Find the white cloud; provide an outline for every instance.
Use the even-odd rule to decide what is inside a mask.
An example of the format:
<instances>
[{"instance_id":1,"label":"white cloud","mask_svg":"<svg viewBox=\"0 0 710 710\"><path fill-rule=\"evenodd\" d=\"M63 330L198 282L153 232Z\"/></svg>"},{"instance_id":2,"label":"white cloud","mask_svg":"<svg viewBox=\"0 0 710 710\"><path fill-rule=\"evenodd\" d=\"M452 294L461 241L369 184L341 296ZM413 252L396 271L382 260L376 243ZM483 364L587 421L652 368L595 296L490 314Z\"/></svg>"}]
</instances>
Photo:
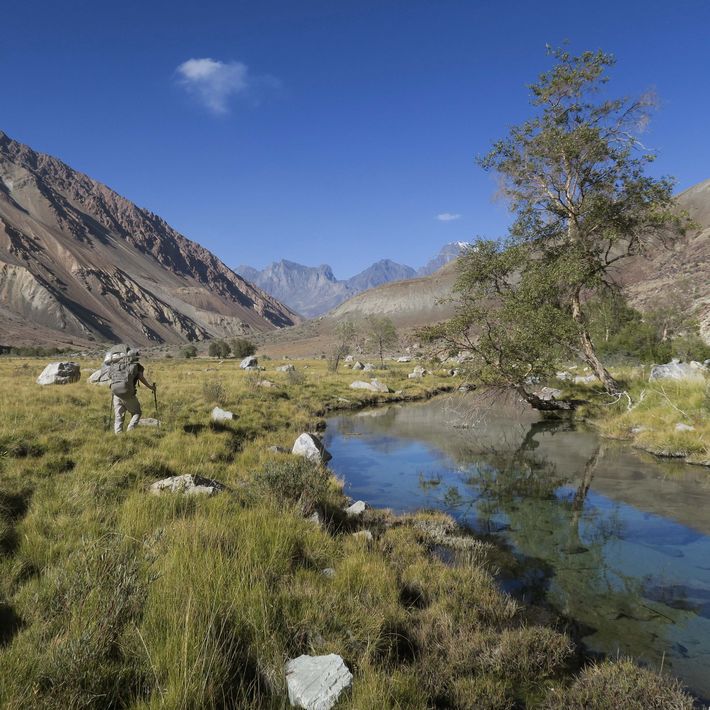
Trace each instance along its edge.
<instances>
[{"instance_id":1,"label":"white cloud","mask_svg":"<svg viewBox=\"0 0 710 710\"><path fill-rule=\"evenodd\" d=\"M445 222L457 220L461 217L461 214L455 213L443 212L445 213L439 213L436 217L437 220Z\"/></svg>"},{"instance_id":2,"label":"white cloud","mask_svg":"<svg viewBox=\"0 0 710 710\"><path fill-rule=\"evenodd\" d=\"M229 109L228 104L230 98L244 95L256 83L245 64L237 61L224 62L208 58L192 58L184 62L177 67L176 71L180 85L214 114L227 114Z\"/></svg>"}]
</instances>

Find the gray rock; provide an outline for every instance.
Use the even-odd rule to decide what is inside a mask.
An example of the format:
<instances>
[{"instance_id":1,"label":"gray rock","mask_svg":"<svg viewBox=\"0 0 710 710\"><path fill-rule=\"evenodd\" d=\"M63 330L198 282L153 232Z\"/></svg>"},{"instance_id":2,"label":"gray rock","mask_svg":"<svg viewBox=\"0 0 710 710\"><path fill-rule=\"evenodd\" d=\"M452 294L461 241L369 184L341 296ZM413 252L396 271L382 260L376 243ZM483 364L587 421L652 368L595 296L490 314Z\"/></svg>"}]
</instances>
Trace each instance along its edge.
<instances>
[{"instance_id":1,"label":"gray rock","mask_svg":"<svg viewBox=\"0 0 710 710\"><path fill-rule=\"evenodd\" d=\"M326 450L318 437L310 433L302 433L296 440L292 449L292 454L304 457L312 461L325 463L331 459L332 455Z\"/></svg>"},{"instance_id":2,"label":"gray rock","mask_svg":"<svg viewBox=\"0 0 710 710\"><path fill-rule=\"evenodd\" d=\"M689 425L682 423L677 423L675 427L675 431L680 432L686 432L695 431L695 427L691 425Z\"/></svg>"},{"instance_id":3,"label":"gray rock","mask_svg":"<svg viewBox=\"0 0 710 710\"><path fill-rule=\"evenodd\" d=\"M364 370L364 365L359 361L355 361L352 366L353 371L354 370Z\"/></svg>"},{"instance_id":4,"label":"gray rock","mask_svg":"<svg viewBox=\"0 0 710 710\"><path fill-rule=\"evenodd\" d=\"M258 387L267 388L272 388L277 387L275 383L269 380L260 380L256 383Z\"/></svg>"},{"instance_id":5,"label":"gray rock","mask_svg":"<svg viewBox=\"0 0 710 710\"><path fill-rule=\"evenodd\" d=\"M186 474L184 475L170 477L153 483L150 487L150 492L154 494L159 494L163 492L178 492L190 495L213 495L225 489L224 485L214 480L197 475Z\"/></svg>"},{"instance_id":6,"label":"gray rock","mask_svg":"<svg viewBox=\"0 0 710 710\"><path fill-rule=\"evenodd\" d=\"M474 385L470 383L463 383L458 387L458 391L464 393L472 391L476 389L476 385Z\"/></svg>"},{"instance_id":7,"label":"gray rock","mask_svg":"<svg viewBox=\"0 0 710 710\"><path fill-rule=\"evenodd\" d=\"M287 448L279 446L273 445L275 446L270 446L266 449L269 453L280 454L286 454L291 452L287 449Z\"/></svg>"},{"instance_id":8,"label":"gray rock","mask_svg":"<svg viewBox=\"0 0 710 710\"><path fill-rule=\"evenodd\" d=\"M276 371L281 372L292 372L296 369L294 365L289 363L290 364L283 365L276 368Z\"/></svg>"},{"instance_id":9,"label":"gray rock","mask_svg":"<svg viewBox=\"0 0 710 710\"><path fill-rule=\"evenodd\" d=\"M236 419L235 415L231 412L223 409L219 407L214 407L211 413L211 421L216 422L230 421Z\"/></svg>"},{"instance_id":10,"label":"gray rock","mask_svg":"<svg viewBox=\"0 0 710 710\"><path fill-rule=\"evenodd\" d=\"M317 527L321 527L322 523L321 518L318 512L316 511L315 511L307 518L309 522L310 522Z\"/></svg>"},{"instance_id":11,"label":"gray rock","mask_svg":"<svg viewBox=\"0 0 710 710\"><path fill-rule=\"evenodd\" d=\"M240 369L254 369L258 368L258 360L255 356L251 355L244 358L240 363Z\"/></svg>"},{"instance_id":12,"label":"gray rock","mask_svg":"<svg viewBox=\"0 0 710 710\"><path fill-rule=\"evenodd\" d=\"M401 356L397 358L397 362L402 363L408 363L412 360L411 356Z\"/></svg>"},{"instance_id":13,"label":"gray rock","mask_svg":"<svg viewBox=\"0 0 710 710\"><path fill-rule=\"evenodd\" d=\"M356 517L360 516L364 513L367 508L367 505L364 501L358 500L347 508L346 507L345 512L348 517Z\"/></svg>"},{"instance_id":14,"label":"gray rock","mask_svg":"<svg viewBox=\"0 0 710 710\"><path fill-rule=\"evenodd\" d=\"M423 377L427 374L427 370L421 366L417 366L408 376L409 379L418 379Z\"/></svg>"},{"instance_id":15,"label":"gray rock","mask_svg":"<svg viewBox=\"0 0 710 710\"><path fill-rule=\"evenodd\" d=\"M666 379L680 381L694 381L701 382L705 380L704 376L705 368L700 368L694 367L690 364L681 362L677 359L673 359L670 363L659 365L654 365L651 371L649 379L651 381Z\"/></svg>"},{"instance_id":16,"label":"gray rock","mask_svg":"<svg viewBox=\"0 0 710 710\"><path fill-rule=\"evenodd\" d=\"M568 381L573 379L573 377L570 372L563 371L559 371L555 373L558 380L564 381Z\"/></svg>"},{"instance_id":17,"label":"gray rock","mask_svg":"<svg viewBox=\"0 0 710 710\"><path fill-rule=\"evenodd\" d=\"M561 390L549 387L544 387L536 393L539 398L544 401L551 401L560 398L562 394Z\"/></svg>"},{"instance_id":18,"label":"gray rock","mask_svg":"<svg viewBox=\"0 0 710 710\"><path fill-rule=\"evenodd\" d=\"M335 577L336 573L335 569L333 568L324 568L321 572L322 575L326 577L331 578Z\"/></svg>"},{"instance_id":19,"label":"gray rock","mask_svg":"<svg viewBox=\"0 0 710 710\"><path fill-rule=\"evenodd\" d=\"M349 388L356 389L363 389L369 391L375 392L386 393L390 392L390 388L388 386L376 379L374 379L370 382L360 381L356 381L351 384Z\"/></svg>"},{"instance_id":20,"label":"gray rock","mask_svg":"<svg viewBox=\"0 0 710 710\"><path fill-rule=\"evenodd\" d=\"M48 364L36 380L37 384L42 385L67 384L77 382L80 378L80 368L77 363L69 362L57 362Z\"/></svg>"},{"instance_id":21,"label":"gray rock","mask_svg":"<svg viewBox=\"0 0 710 710\"><path fill-rule=\"evenodd\" d=\"M573 380L574 384L589 384L594 383L597 379L596 375L592 374L588 374L590 375L582 376L578 375L574 376Z\"/></svg>"},{"instance_id":22,"label":"gray rock","mask_svg":"<svg viewBox=\"0 0 710 710\"><path fill-rule=\"evenodd\" d=\"M352 355L348 355L344 358L344 362L348 363L352 363L354 360L354 356Z\"/></svg>"},{"instance_id":23,"label":"gray rock","mask_svg":"<svg viewBox=\"0 0 710 710\"><path fill-rule=\"evenodd\" d=\"M630 429L632 430L630 430L632 434L639 434L648 431L648 427L641 425L637 426L635 426Z\"/></svg>"},{"instance_id":24,"label":"gray rock","mask_svg":"<svg viewBox=\"0 0 710 710\"><path fill-rule=\"evenodd\" d=\"M335 654L331 654L323 656L313 656L303 655L288 661L285 667L286 678L289 700L292 706L309 710L330 710L336 703L342 692L352 685L353 676L340 656Z\"/></svg>"},{"instance_id":25,"label":"gray rock","mask_svg":"<svg viewBox=\"0 0 710 710\"><path fill-rule=\"evenodd\" d=\"M366 363L363 367L363 371L369 372L375 370L375 366L371 363Z\"/></svg>"},{"instance_id":26,"label":"gray rock","mask_svg":"<svg viewBox=\"0 0 710 710\"><path fill-rule=\"evenodd\" d=\"M149 427L160 427L161 423L158 419L154 418L147 417L139 419L138 426Z\"/></svg>"},{"instance_id":27,"label":"gray rock","mask_svg":"<svg viewBox=\"0 0 710 710\"><path fill-rule=\"evenodd\" d=\"M87 381L92 384L96 384L104 386L110 386L109 368L104 366L98 370L94 371L89 377Z\"/></svg>"}]
</instances>

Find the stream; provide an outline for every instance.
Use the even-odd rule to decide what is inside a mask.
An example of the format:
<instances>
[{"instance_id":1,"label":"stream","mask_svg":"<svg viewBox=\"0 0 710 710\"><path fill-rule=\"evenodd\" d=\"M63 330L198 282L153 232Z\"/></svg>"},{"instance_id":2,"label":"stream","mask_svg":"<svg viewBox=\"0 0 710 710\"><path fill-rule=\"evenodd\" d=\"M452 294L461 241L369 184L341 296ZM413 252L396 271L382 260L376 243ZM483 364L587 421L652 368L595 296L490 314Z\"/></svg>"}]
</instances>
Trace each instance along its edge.
<instances>
[{"instance_id":1,"label":"stream","mask_svg":"<svg viewBox=\"0 0 710 710\"><path fill-rule=\"evenodd\" d=\"M324 443L333 456L330 468L345 481L347 495L398 513L431 508L445 511L476 532L492 535L511 548L519 562L516 577L501 581L505 589L528 602L549 604L581 626L584 646L592 652L632 657L652 667L668 669L701 699L710 699L710 469L662 461L568 423L541 421L538 414L522 408L514 398L486 400L483 396L457 394L438 397L423 403L396 405L329 418Z\"/></svg>"}]
</instances>

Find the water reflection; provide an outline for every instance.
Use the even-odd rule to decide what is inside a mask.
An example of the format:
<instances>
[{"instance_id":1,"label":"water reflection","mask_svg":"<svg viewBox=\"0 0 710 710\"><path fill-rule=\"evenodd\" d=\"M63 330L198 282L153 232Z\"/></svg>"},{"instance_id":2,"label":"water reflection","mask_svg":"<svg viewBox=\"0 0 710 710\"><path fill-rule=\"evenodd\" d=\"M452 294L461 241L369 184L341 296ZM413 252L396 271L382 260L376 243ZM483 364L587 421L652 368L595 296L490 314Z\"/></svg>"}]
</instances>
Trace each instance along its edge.
<instances>
[{"instance_id":1,"label":"water reflection","mask_svg":"<svg viewBox=\"0 0 710 710\"><path fill-rule=\"evenodd\" d=\"M710 515L710 474L701 468L662 464L612 442L603 442L590 431L576 431L568 424L551 424L518 407L515 401L490 403L454 395L424 403L335 418L328 423L326 444L334 456L331 466L347 481L349 494L399 511L425 507L445 509L479 531L502 536L527 563L524 582L530 596L541 593L561 611L591 630L584 640L592 650L632 655L658 667L663 662L700 695L710 697Z\"/></svg>"}]
</instances>

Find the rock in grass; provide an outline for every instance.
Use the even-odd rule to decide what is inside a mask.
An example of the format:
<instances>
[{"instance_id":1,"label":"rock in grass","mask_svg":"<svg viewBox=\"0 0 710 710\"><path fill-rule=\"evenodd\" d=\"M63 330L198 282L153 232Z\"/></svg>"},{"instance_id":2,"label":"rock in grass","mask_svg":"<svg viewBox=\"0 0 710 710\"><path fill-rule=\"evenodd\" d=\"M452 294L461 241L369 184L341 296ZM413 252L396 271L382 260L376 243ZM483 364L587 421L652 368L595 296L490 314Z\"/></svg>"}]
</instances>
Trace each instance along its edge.
<instances>
[{"instance_id":1,"label":"rock in grass","mask_svg":"<svg viewBox=\"0 0 710 710\"><path fill-rule=\"evenodd\" d=\"M325 568L321 570L321 574L326 577L329 578L334 578L336 574L336 572L334 568Z\"/></svg>"},{"instance_id":2,"label":"rock in grass","mask_svg":"<svg viewBox=\"0 0 710 710\"><path fill-rule=\"evenodd\" d=\"M361 381L354 381L349 387L353 389L363 389L368 391L384 393L389 393L390 389L388 386L376 379L374 379L369 382Z\"/></svg>"},{"instance_id":3,"label":"rock in grass","mask_svg":"<svg viewBox=\"0 0 710 710\"><path fill-rule=\"evenodd\" d=\"M359 500L354 503L344 510L348 517L356 517L362 515L365 511L368 505L363 501Z\"/></svg>"},{"instance_id":4,"label":"rock in grass","mask_svg":"<svg viewBox=\"0 0 710 710\"><path fill-rule=\"evenodd\" d=\"M412 360L411 356L401 356L397 358L397 362L400 363L408 363Z\"/></svg>"},{"instance_id":5,"label":"rock in grass","mask_svg":"<svg viewBox=\"0 0 710 710\"><path fill-rule=\"evenodd\" d=\"M150 492L154 494L159 494L163 492L178 492L190 495L213 495L225 489L225 486L218 481L197 475L186 474L184 475L170 477L153 483L150 487Z\"/></svg>"},{"instance_id":6,"label":"rock in grass","mask_svg":"<svg viewBox=\"0 0 710 710\"><path fill-rule=\"evenodd\" d=\"M352 366L353 371L354 370L364 370L364 365L359 361L355 361Z\"/></svg>"},{"instance_id":7,"label":"rock in grass","mask_svg":"<svg viewBox=\"0 0 710 710\"><path fill-rule=\"evenodd\" d=\"M245 370L250 369L256 369L258 366L258 360L255 356L251 355L244 358L240 363L240 368Z\"/></svg>"},{"instance_id":8,"label":"rock in grass","mask_svg":"<svg viewBox=\"0 0 710 710\"><path fill-rule=\"evenodd\" d=\"M562 394L562 391L558 389L549 387L544 387L536 393L540 400L545 401L552 401L560 398Z\"/></svg>"},{"instance_id":9,"label":"rock in grass","mask_svg":"<svg viewBox=\"0 0 710 710\"><path fill-rule=\"evenodd\" d=\"M597 376L593 374L591 374L584 376L575 376L573 380L574 384L591 384L598 380Z\"/></svg>"},{"instance_id":10,"label":"rock in grass","mask_svg":"<svg viewBox=\"0 0 710 710\"><path fill-rule=\"evenodd\" d=\"M211 413L211 418L213 422L220 422L233 420L237 417L231 412L218 407L214 407Z\"/></svg>"},{"instance_id":11,"label":"rock in grass","mask_svg":"<svg viewBox=\"0 0 710 710\"><path fill-rule=\"evenodd\" d=\"M309 433L302 433L296 440L292 449L292 454L304 457L314 462L327 462L333 457L325 448L319 438L313 434Z\"/></svg>"},{"instance_id":12,"label":"rock in grass","mask_svg":"<svg viewBox=\"0 0 710 710\"><path fill-rule=\"evenodd\" d=\"M66 384L77 382L80 378L80 368L77 363L69 362L57 362L48 364L36 380L37 384L41 385Z\"/></svg>"},{"instance_id":13,"label":"rock in grass","mask_svg":"<svg viewBox=\"0 0 710 710\"><path fill-rule=\"evenodd\" d=\"M427 373L426 369L421 366L417 366L408 376L409 379L418 379L424 377Z\"/></svg>"},{"instance_id":14,"label":"rock in grass","mask_svg":"<svg viewBox=\"0 0 710 710\"><path fill-rule=\"evenodd\" d=\"M695 381L700 382L704 381L705 368L694 366L692 364L680 362L678 359L672 359L670 363L659 365L654 365L651 371L649 379L651 381L666 379L680 381Z\"/></svg>"},{"instance_id":15,"label":"rock in grass","mask_svg":"<svg viewBox=\"0 0 710 710\"><path fill-rule=\"evenodd\" d=\"M98 370L94 371L88 378L88 382L92 384L96 384L100 385L109 386L111 382L109 374L109 367L103 367Z\"/></svg>"},{"instance_id":16,"label":"rock in grass","mask_svg":"<svg viewBox=\"0 0 710 710\"><path fill-rule=\"evenodd\" d=\"M363 371L369 372L375 370L375 366L371 363L366 363L363 367Z\"/></svg>"},{"instance_id":17,"label":"rock in grass","mask_svg":"<svg viewBox=\"0 0 710 710\"><path fill-rule=\"evenodd\" d=\"M267 447L267 451L270 453L277 454L287 454L291 452L287 449L287 448L275 445Z\"/></svg>"},{"instance_id":18,"label":"rock in grass","mask_svg":"<svg viewBox=\"0 0 710 710\"><path fill-rule=\"evenodd\" d=\"M145 418L141 418L138 423L138 426L149 427L159 427L161 423L158 419L154 418L147 417Z\"/></svg>"},{"instance_id":19,"label":"rock in grass","mask_svg":"<svg viewBox=\"0 0 710 710\"><path fill-rule=\"evenodd\" d=\"M682 423L677 423L675 426L675 431L678 432L690 432L695 431L695 427L691 425L689 425Z\"/></svg>"},{"instance_id":20,"label":"rock in grass","mask_svg":"<svg viewBox=\"0 0 710 710\"><path fill-rule=\"evenodd\" d=\"M283 365L276 368L276 371L281 372L292 372L296 369L294 365L292 364L285 364L287 365Z\"/></svg>"},{"instance_id":21,"label":"rock in grass","mask_svg":"<svg viewBox=\"0 0 710 710\"><path fill-rule=\"evenodd\" d=\"M309 710L330 710L336 703L342 692L351 686L353 676L340 656L335 653L323 656L313 656L303 655L288 661L285 668L289 700L292 706Z\"/></svg>"}]
</instances>

